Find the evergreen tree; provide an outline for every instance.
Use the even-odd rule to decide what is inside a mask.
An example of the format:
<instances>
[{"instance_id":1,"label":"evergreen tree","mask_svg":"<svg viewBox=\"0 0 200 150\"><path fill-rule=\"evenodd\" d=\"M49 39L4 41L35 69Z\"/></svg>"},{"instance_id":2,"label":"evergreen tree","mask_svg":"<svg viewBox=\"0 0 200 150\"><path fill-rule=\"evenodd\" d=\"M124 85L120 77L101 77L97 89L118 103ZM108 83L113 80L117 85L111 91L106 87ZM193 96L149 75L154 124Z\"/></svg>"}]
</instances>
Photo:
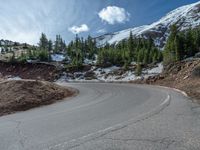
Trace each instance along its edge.
<instances>
[{"instance_id":1,"label":"evergreen tree","mask_svg":"<svg viewBox=\"0 0 200 150\"><path fill-rule=\"evenodd\" d=\"M146 64L144 65L148 64L149 60L147 59L149 59L148 55L149 57L148 50L148 49L144 51L144 53L143 64Z\"/></svg>"},{"instance_id":2,"label":"evergreen tree","mask_svg":"<svg viewBox=\"0 0 200 150\"><path fill-rule=\"evenodd\" d=\"M133 58L134 54L134 44L132 31L130 31L130 35L128 41L128 46L130 53L130 57Z\"/></svg>"},{"instance_id":3,"label":"evergreen tree","mask_svg":"<svg viewBox=\"0 0 200 150\"><path fill-rule=\"evenodd\" d=\"M192 29L190 29L186 31L185 39L186 45L186 55L190 57L194 55L195 53L195 49L194 42L193 33Z\"/></svg>"},{"instance_id":4,"label":"evergreen tree","mask_svg":"<svg viewBox=\"0 0 200 150\"><path fill-rule=\"evenodd\" d=\"M53 43L50 39L48 42L48 50L50 53L53 49Z\"/></svg>"},{"instance_id":5,"label":"evergreen tree","mask_svg":"<svg viewBox=\"0 0 200 150\"><path fill-rule=\"evenodd\" d=\"M142 63L144 58L144 53L145 49L144 48L140 50L137 55L137 61L138 63Z\"/></svg>"},{"instance_id":6,"label":"evergreen tree","mask_svg":"<svg viewBox=\"0 0 200 150\"><path fill-rule=\"evenodd\" d=\"M42 32L39 43L39 48L43 50L47 50L48 48L48 40L45 34L43 33Z\"/></svg>"},{"instance_id":7,"label":"evergreen tree","mask_svg":"<svg viewBox=\"0 0 200 150\"><path fill-rule=\"evenodd\" d=\"M51 59L51 52L53 49L53 43L50 39L48 42L48 61L52 60Z\"/></svg>"},{"instance_id":8,"label":"evergreen tree","mask_svg":"<svg viewBox=\"0 0 200 150\"><path fill-rule=\"evenodd\" d=\"M178 29L176 25L172 25L170 31L171 29L170 34L170 36L169 36L166 44L164 50L165 60L164 58L165 63L173 62L176 61L176 56L175 45L176 45L175 41L178 31Z\"/></svg>"},{"instance_id":9,"label":"evergreen tree","mask_svg":"<svg viewBox=\"0 0 200 150\"><path fill-rule=\"evenodd\" d=\"M165 46L164 55L164 59L165 63L173 62L175 61L179 61L188 57L194 56L196 53L200 51L200 29L189 29L185 31L182 31L180 32L176 30L178 29L173 26L171 30L172 30L170 35Z\"/></svg>"},{"instance_id":10,"label":"evergreen tree","mask_svg":"<svg viewBox=\"0 0 200 150\"><path fill-rule=\"evenodd\" d=\"M56 39L54 43L54 53L64 52L66 49L66 45L61 36L60 35L56 35Z\"/></svg>"},{"instance_id":11,"label":"evergreen tree","mask_svg":"<svg viewBox=\"0 0 200 150\"><path fill-rule=\"evenodd\" d=\"M179 36L176 36L174 42L174 46L176 59L174 60L179 61L181 60L181 54L180 43L181 45L180 41Z\"/></svg>"}]
</instances>

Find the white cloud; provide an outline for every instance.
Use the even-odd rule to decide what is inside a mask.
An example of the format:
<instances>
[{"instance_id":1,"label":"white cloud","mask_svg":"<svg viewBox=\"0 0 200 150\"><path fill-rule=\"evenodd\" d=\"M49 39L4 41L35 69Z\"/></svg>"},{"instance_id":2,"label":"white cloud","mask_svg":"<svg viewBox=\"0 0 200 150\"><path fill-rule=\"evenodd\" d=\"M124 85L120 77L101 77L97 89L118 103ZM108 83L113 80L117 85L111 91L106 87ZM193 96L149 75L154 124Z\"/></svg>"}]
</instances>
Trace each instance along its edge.
<instances>
[{"instance_id":1,"label":"white cloud","mask_svg":"<svg viewBox=\"0 0 200 150\"><path fill-rule=\"evenodd\" d=\"M89 27L85 24L83 24L79 26L73 26L67 29L74 34L78 34L82 32L86 32L89 31Z\"/></svg>"},{"instance_id":2,"label":"white cloud","mask_svg":"<svg viewBox=\"0 0 200 150\"><path fill-rule=\"evenodd\" d=\"M102 9L98 14L99 16L102 20L103 21L104 21L110 24L121 23L125 23L123 22L129 21L130 15L124 8L122 8L115 6L109 6L107 7Z\"/></svg>"}]
</instances>

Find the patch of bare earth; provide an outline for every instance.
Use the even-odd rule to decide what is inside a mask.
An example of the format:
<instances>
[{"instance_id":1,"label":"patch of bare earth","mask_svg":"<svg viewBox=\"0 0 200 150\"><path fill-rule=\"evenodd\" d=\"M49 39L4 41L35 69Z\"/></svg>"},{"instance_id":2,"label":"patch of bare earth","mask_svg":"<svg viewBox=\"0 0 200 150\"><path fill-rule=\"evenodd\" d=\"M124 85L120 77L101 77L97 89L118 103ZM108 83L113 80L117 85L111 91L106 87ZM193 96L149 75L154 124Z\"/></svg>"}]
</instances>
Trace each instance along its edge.
<instances>
[{"instance_id":1,"label":"patch of bare earth","mask_svg":"<svg viewBox=\"0 0 200 150\"><path fill-rule=\"evenodd\" d=\"M149 77L148 79L141 81L136 81L136 83L142 83L149 84L160 85L175 88L179 89L186 92L190 97L196 100L200 103L200 61L199 59L198 59L191 60L178 62L165 66L163 73L157 76L153 77Z\"/></svg>"},{"instance_id":2,"label":"patch of bare earth","mask_svg":"<svg viewBox=\"0 0 200 150\"><path fill-rule=\"evenodd\" d=\"M0 101L0 116L18 111L24 111L38 106L51 104L62 99L73 96L76 92L76 90L70 88L64 87L62 87L53 83L42 81L19 80L12 80L10 81L6 81L0 82L0 94L1 92Z\"/></svg>"},{"instance_id":3,"label":"patch of bare earth","mask_svg":"<svg viewBox=\"0 0 200 150\"><path fill-rule=\"evenodd\" d=\"M6 76L19 77L23 79L29 79L38 80L51 81L51 82L56 80L59 79L62 73L62 69L56 65L48 63L26 63L14 62L16 63L6 62L0 61L0 72L1 76L6 77Z\"/></svg>"}]
</instances>

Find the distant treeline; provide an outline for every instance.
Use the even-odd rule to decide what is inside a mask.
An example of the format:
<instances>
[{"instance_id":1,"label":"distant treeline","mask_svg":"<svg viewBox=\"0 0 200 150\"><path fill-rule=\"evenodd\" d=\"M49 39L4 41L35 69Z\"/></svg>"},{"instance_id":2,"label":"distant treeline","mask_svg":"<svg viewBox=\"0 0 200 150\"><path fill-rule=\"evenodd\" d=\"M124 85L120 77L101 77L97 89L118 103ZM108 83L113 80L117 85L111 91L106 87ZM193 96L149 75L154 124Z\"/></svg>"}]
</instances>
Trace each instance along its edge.
<instances>
[{"instance_id":1,"label":"distant treeline","mask_svg":"<svg viewBox=\"0 0 200 150\"><path fill-rule=\"evenodd\" d=\"M50 53L61 53L66 55L66 62L70 65L76 67L81 67L86 59L91 61L97 59L96 65L103 66L113 65L122 66L128 68L132 62L136 63L140 68L140 65L146 65L152 63L157 63L163 61L166 63L183 60L188 57L194 56L196 53L200 51L200 29L191 29L183 31L179 31L176 25L172 25L171 28L170 34L163 51L156 47L152 38L134 38L131 31L129 38L114 44L110 44L108 43L102 46L97 45L96 40L90 36L85 39L76 35L75 39L68 43L67 45L60 35L57 35L55 41L49 40L46 35L42 32L39 42L38 47L29 48L26 53L22 53L20 60L31 59L38 59L42 61L51 61Z\"/></svg>"}]
</instances>

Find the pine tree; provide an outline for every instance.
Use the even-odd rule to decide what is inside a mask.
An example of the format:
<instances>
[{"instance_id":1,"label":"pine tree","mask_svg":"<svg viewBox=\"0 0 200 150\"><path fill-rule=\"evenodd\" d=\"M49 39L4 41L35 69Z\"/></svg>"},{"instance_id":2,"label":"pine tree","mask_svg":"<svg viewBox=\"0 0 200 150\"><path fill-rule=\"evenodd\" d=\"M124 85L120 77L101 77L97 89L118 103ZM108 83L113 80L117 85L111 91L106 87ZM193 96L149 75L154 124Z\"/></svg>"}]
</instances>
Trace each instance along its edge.
<instances>
[{"instance_id":1,"label":"pine tree","mask_svg":"<svg viewBox=\"0 0 200 150\"><path fill-rule=\"evenodd\" d=\"M192 29L188 29L190 30L187 30L185 39L186 41L186 54L190 57L194 55L195 54L195 50L193 49L195 49L194 42L193 33Z\"/></svg>"},{"instance_id":2,"label":"pine tree","mask_svg":"<svg viewBox=\"0 0 200 150\"><path fill-rule=\"evenodd\" d=\"M170 36L169 36L166 44L164 50L164 62L167 63L176 61L176 57L175 44L175 40L178 33L178 29L176 25L172 25L170 31Z\"/></svg>"},{"instance_id":3,"label":"pine tree","mask_svg":"<svg viewBox=\"0 0 200 150\"><path fill-rule=\"evenodd\" d=\"M42 32L39 43L39 48L42 50L47 50L48 48L48 40L45 34L43 33Z\"/></svg>"},{"instance_id":4,"label":"pine tree","mask_svg":"<svg viewBox=\"0 0 200 150\"><path fill-rule=\"evenodd\" d=\"M53 43L50 39L48 42L48 61L52 60L51 59L51 52L53 49Z\"/></svg>"},{"instance_id":5,"label":"pine tree","mask_svg":"<svg viewBox=\"0 0 200 150\"><path fill-rule=\"evenodd\" d=\"M56 35L56 39L54 43L54 53L58 53L65 50L66 46L60 35Z\"/></svg>"},{"instance_id":6,"label":"pine tree","mask_svg":"<svg viewBox=\"0 0 200 150\"><path fill-rule=\"evenodd\" d=\"M132 31L130 31L130 35L128 41L128 46L130 53L130 57L133 58L134 54L134 44Z\"/></svg>"},{"instance_id":7,"label":"pine tree","mask_svg":"<svg viewBox=\"0 0 200 150\"><path fill-rule=\"evenodd\" d=\"M144 57L144 53L145 49L143 48L142 50L141 48L137 54L137 62L139 63L143 63Z\"/></svg>"},{"instance_id":8,"label":"pine tree","mask_svg":"<svg viewBox=\"0 0 200 150\"><path fill-rule=\"evenodd\" d=\"M144 53L143 64L146 64L144 65L148 64L148 60L149 62L148 58L149 58L148 55L149 57L148 50L145 50Z\"/></svg>"},{"instance_id":9,"label":"pine tree","mask_svg":"<svg viewBox=\"0 0 200 150\"><path fill-rule=\"evenodd\" d=\"M175 53L176 57L176 61L180 61L181 59L181 51L180 46L181 42L180 44L180 40L179 36L176 36L174 42L174 46L175 44L174 49L175 47L175 51L176 55Z\"/></svg>"}]
</instances>

